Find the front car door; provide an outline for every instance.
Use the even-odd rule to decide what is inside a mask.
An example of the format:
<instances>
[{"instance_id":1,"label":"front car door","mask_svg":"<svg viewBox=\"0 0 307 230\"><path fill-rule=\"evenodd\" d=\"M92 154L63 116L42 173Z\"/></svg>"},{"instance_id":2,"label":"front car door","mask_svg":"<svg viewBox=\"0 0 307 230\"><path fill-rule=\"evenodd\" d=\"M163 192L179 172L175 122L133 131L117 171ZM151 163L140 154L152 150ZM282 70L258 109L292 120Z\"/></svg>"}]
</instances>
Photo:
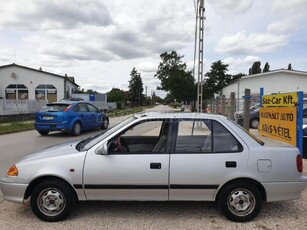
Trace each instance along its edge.
<instances>
[{"instance_id":1,"label":"front car door","mask_svg":"<svg viewBox=\"0 0 307 230\"><path fill-rule=\"evenodd\" d=\"M220 185L242 173L246 165L249 151L247 147L242 141L238 141L237 137L230 132L224 125L217 120L205 119L197 120L193 118L188 120L181 120L177 122L177 135L174 148L171 153L170 162L170 191L169 196L170 200L214 200L215 195L217 190Z\"/></svg>"},{"instance_id":2,"label":"front car door","mask_svg":"<svg viewBox=\"0 0 307 230\"><path fill-rule=\"evenodd\" d=\"M88 151L84 168L84 177L83 185L85 190L86 196L88 200L168 200L169 170L169 153L170 149L167 146L168 136L164 139L165 135L169 135L169 126L165 126L166 120L143 120L127 127L112 136L107 138L108 151L108 155L99 155L95 153L96 149L92 148Z\"/></svg>"},{"instance_id":3,"label":"front car door","mask_svg":"<svg viewBox=\"0 0 307 230\"><path fill-rule=\"evenodd\" d=\"M99 127L102 125L102 113L100 112L99 111L96 107L90 104L86 104L88 108L89 112L88 111L89 117L89 124L90 128L94 128Z\"/></svg>"},{"instance_id":4,"label":"front car door","mask_svg":"<svg viewBox=\"0 0 307 230\"><path fill-rule=\"evenodd\" d=\"M79 118L81 119L82 123L82 129L85 130L90 128L90 116L88 108L86 104L84 103L79 103L75 106L74 111L77 112Z\"/></svg>"}]
</instances>

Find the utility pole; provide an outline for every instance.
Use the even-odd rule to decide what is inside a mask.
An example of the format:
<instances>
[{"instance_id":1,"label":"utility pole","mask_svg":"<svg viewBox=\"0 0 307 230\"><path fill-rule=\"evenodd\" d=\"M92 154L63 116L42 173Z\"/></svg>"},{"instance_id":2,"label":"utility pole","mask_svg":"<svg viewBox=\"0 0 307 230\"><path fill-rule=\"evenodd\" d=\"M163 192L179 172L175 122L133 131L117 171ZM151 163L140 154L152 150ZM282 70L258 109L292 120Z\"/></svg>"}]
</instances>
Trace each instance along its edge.
<instances>
[{"instance_id":1,"label":"utility pole","mask_svg":"<svg viewBox=\"0 0 307 230\"><path fill-rule=\"evenodd\" d=\"M205 18L204 13L205 13L204 0L198 0L199 4L198 18L199 24L199 28L198 46L199 50L198 57L198 74L197 93L197 102L196 109L197 107L197 112L203 112L203 63L204 65L203 58L204 36L204 22Z\"/></svg>"}]
</instances>

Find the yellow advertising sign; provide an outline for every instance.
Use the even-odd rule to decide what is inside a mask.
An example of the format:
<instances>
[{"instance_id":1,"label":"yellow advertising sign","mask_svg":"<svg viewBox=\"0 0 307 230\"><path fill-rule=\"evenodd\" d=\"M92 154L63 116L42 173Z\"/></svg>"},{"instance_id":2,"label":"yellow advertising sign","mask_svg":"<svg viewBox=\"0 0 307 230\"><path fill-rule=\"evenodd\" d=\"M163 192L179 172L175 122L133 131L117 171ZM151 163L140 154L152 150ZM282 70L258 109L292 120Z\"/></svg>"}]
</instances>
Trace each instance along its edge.
<instances>
[{"instance_id":1,"label":"yellow advertising sign","mask_svg":"<svg viewBox=\"0 0 307 230\"><path fill-rule=\"evenodd\" d=\"M262 106L265 107L274 107L281 106L279 107L286 106L290 107L293 106L297 106L298 104L298 96L297 92L293 93L287 93L271 95L267 95L262 97Z\"/></svg>"},{"instance_id":2,"label":"yellow advertising sign","mask_svg":"<svg viewBox=\"0 0 307 230\"><path fill-rule=\"evenodd\" d=\"M297 114L297 107L278 107L280 108L272 107L268 107L266 108L264 107L260 109L260 119L259 134L270 138L288 143L292 145L296 146L296 140L297 136L296 131L297 117L296 112Z\"/></svg>"}]
</instances>

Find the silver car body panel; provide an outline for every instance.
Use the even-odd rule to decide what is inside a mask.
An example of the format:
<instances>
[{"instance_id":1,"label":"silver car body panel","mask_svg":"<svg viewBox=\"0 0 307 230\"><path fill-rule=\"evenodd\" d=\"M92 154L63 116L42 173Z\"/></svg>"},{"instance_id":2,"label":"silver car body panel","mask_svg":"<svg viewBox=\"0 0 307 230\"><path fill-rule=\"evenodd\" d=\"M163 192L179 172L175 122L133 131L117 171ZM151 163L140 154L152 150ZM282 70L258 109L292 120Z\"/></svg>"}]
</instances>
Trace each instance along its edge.
<instances>
[{"instance_id":1,"label":"silver car body panel","mask_svg":"<svg viewBox=\"0 0 307 230\"><path fill-rule=\"evenodd\" d=\"M23 201L25 194L25 188L33 181L38 178L45 177L56 177L64 180L73 186L75 184L81 184L82 182L83 165L86 152L80 152L75 149L76 144L80 141L73 141L50 147L31 155L25 157L20 162L16 163L19 173L18 177L6 176L0 180L1 191L4 193L4 199L12 201ZM80 200L85 200L85 196L83 191L77 191L77 194ZM14 191L23 188L23 192Z\"/></svg>"},{"instance_id":2,"label":"silver car body panel","mask_svg":"<svg viewBox=\"0 0 307 230\"><path fill-rule=\"evenodd\" d=\"M166 114L156 113L148 113L139 115L108 131L103 135L92 140L87 144L85 149L81 151L76 150L76 142L66 143L46 149L25 158L16 164L19 171L18 177L10 177L6 176L0 180L0 187L4 195L4 199L17 202L21 202L24 198L25 187L38 178L47 176L58 177L68 182L75 190L79 200L215 200L220 189L229 181L244 178L253 180L262 184L265 190L267 201L294 199L298 198L307 185L307 178L297 171L296 162L296 157L299 153L298 148L272 147L262 146L243 130L225 117L217 115L182 113L170 113ZM204 153L198 154L169 152L165 153L140 153L134 154L128 153L124 154L120 153L116 154L100 155L97 150L108 141L130 126L143 120L156 119L208 119L215 120L224 125L243 146L243 151L227 153ZM236 167L225 168L225 161L236 162ZM151 168L151 163L161 163L161 169Z\"/></svg>"}]
</instances>

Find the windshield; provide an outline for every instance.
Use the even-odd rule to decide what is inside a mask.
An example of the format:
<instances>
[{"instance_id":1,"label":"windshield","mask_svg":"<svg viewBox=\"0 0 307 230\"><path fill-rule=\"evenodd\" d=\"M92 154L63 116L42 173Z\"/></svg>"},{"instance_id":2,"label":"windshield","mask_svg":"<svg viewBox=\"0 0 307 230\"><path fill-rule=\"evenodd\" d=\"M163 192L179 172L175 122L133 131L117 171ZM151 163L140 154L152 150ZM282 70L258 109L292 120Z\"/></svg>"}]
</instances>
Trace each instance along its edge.
<instances>
[{"instance_id":1,"label":"windshield","mask_svg":"<svg viewBox=\"0 0 307 230\"><path fill-rule=\"evenodd\" d=\"M81 151L82 151L86 150L90 148L107 137L113 133L131 122L136 119L134 116L133 116L119 123L113 127L102 133L95 136L90 137L82 141L77 145L80 146L78 150ZM80 145L81 143L81 146Z\"/></svg>"}]
</instances>

